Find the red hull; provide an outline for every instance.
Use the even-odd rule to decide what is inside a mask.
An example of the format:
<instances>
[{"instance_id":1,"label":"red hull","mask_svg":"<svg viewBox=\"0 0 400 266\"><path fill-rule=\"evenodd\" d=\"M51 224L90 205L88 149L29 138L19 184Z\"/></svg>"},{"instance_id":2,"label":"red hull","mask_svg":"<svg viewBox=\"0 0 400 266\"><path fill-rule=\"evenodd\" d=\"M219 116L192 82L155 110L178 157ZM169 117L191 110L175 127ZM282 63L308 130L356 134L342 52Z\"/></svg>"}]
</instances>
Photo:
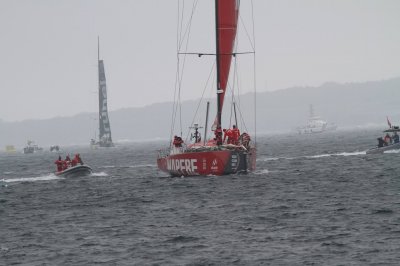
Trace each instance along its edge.
<instances>
[{"instance_id":1,"label":"red hull","mask_svg":"<svg viewBox=\"0 0 400 266\"><path fill-rule=\"evenodd\" d=\"M163 171L168 173L173 176L217 175L217 176L237 173L242 172L253 171L255 168L255 158L256 160L255 148L251 152L228 150L210 151L188 152L161 157L157 159L158 168Z\"/></svg>"}]
</instances>

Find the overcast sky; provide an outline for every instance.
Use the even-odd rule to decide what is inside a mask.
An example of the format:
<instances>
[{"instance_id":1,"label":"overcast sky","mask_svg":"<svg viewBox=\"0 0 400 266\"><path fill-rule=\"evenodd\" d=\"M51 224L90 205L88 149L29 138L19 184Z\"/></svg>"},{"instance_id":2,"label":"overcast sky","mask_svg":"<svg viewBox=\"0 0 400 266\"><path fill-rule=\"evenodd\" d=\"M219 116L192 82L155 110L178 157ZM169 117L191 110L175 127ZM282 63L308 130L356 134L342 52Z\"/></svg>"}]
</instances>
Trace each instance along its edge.
<instances>
[{"instance_id":1,"label":"overcast sky","mask_svg":"<svg viewBox=\"0 0 400 266\"><path fill-rule=\"evenodd\" d=\"M97 112L97 35L101 40L101 57L104 58L109 98L109 109L114 110L126 107L137 107L173 99L176 65L177 0L0 0L0 119L7 121L72 115L82 112ZM257 91L271 91L294 86L317 86L329 81L344 82L356 82L385 79L400 76L400 0L254 0L257 76ZM209 51L214 33L210 27L214 21L212 16L213 4L211 0L200 0L194 18L196 22L192 30L195 42L191 47L195 50ZM200 97L199 91L190 91L183 94L183 99L191 99ZM250 0L241 0L242 6L249 6ZM243 14L245 20L250 18L249 12ZM241 92L253 90L250 86ZM191 0L186 0L186 5L190 6Z\"/></svg>"}]
</instances>

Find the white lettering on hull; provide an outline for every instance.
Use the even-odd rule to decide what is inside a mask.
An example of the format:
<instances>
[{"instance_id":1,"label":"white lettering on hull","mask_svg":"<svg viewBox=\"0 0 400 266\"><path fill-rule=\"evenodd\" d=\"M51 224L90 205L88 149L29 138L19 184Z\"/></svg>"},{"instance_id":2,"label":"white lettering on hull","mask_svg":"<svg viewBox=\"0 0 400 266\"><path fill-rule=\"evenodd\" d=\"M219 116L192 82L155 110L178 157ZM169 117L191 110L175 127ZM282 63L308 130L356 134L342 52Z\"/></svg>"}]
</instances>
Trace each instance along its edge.
<instances>
[{"instance_id":1,"label":"white lettering on hull","mask_svg":"<svg viewBox=\"0 0 400 266\"><path fill-rule=\"evenodd\" d=\"M171 171L175 171L183 173L192 174L196 174L197 172L197 159L167 159L167 170Z\"/></svg>"}]
</instances>

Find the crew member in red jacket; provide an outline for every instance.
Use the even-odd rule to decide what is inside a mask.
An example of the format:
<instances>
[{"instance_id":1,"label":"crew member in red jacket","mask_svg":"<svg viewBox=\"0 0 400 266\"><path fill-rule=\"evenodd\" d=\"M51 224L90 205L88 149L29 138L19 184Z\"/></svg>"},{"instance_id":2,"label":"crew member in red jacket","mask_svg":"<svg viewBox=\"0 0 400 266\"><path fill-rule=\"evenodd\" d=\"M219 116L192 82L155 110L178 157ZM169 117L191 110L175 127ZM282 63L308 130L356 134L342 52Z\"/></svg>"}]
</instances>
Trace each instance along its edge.
<instances>
[{"instance_id":1,"label":"crew member in red jacket","mask_svg":"<svg viewBox=\"0 0 400 266\"><path fill-rule=\"evenodd\" d=\"M81 159L80 154L75 154L75 156L72 160L71 163L72 167L76 166L78 163L82 165L83 165L83 161Z\"/></svg>"},{"instance_id":2,"label":"crew member in red jacket","mask_svg":"<svg viewBox=\"0 0 400 266\"><path fill-rule=\"evenodd\" d=\"M227 144L233 144L233 133L231 129L223 129L224 135L223 142L224 144L227 137Z\"/></svg>"},{"instance_id":3,"label":"crew member in red jacket","mask_svg":"<svg viewBox=\"0 0 400 266\"><path fill-rule=\"evenodd\" d=\"M63 170L63 162L61 158L61 156L59 156L58 160L55 161L54 163L55 163L57 167L57 171L59 172Z\"/></svg>"},{"instance_id":4,"label":"crew member in red jacket","mask_svg":"<svg viewBox=\"0 0 400 266\"><path fill-rule=\"evenodd\" d=\"M233 127L231 131L232 131L232 144L238 145L239 144L240 132L238 128L237 129L236 125L233 125Z\"/></svg>"}]
</instances>

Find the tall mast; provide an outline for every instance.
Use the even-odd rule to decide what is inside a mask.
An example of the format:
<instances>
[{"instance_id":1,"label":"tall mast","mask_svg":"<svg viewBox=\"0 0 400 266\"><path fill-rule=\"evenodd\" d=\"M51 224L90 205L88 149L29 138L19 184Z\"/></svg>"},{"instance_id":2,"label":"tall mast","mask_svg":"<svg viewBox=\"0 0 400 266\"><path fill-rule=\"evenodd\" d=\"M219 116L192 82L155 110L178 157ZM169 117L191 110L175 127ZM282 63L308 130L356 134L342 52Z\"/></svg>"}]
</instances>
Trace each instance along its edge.
<instances>
[{"instance_id":1,"label":"tall mast","mask_svg":"<svg viewBox=\"0 0 400 266\"><path fill-rule=\"evenodd\" d=\"M98 62L100 59L99 58L100 50L99 37L98 35Z\"/></svg>"},{"instance_id":2,"label":"tall mast","mask_svg":"<svg viewBox=\"0 0 400 266\"><path fill-rule=\"evenodd\" d=\"M101 123L102 119L101 112L102 112L101 107L101 92L100 75L100 52L99 35L98 38L98 73L98 89L99 107L99 140L101 140L102 136L102 127Z\"/></svg>"},{"instance_id":3,"label":"tall mast","mask_svg":"<svg viewBox=\"0 0 400 266\"><path fill-rule=\"evenodd\" d=\"M219 21L219 6L218 4L219 0L215 0L215 17L216 37L216 70L217 94L217 127L221 125L221 121L222 113L220 100L222 91L221 92L220 85L220 70L219 57L220 53L219 42L219 33L218 29Z\"/></svg>"}]
</instances>

